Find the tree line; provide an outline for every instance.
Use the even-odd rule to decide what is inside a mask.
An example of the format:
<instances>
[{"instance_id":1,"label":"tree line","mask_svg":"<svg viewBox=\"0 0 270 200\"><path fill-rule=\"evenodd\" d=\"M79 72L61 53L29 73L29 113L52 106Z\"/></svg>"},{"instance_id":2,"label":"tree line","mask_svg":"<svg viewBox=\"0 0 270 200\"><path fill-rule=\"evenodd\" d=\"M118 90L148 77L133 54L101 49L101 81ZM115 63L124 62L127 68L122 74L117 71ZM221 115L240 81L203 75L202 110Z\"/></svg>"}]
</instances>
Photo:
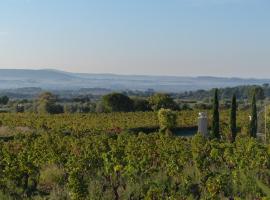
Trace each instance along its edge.
<instances>
[{"instance_id":1,"label":"tree line","mask_svg":"<svg viewBox=\"0 0 270 200\"><path fill-rule=\"evenodd\" d=\"M211 138L221 139L220 138L220 127L219 106L219 100L218 89L215 89L214 97L213 102L212 123L211 130L211 134L210 132ZM256 101L257 91L254 91L252 99L250 116L249 129L249 135L252 137L256 138L257 136L258 122L257 109L257 105ZM230 127L232 139L234 142L237 135L237 103L236 96L237 95L233 94L231 102L230 121Z\"/></svg>"},{"instance_id":2,"label":"tree line","mask_svg":"<svg viewBox=\"0 0 270 200\"><path fill-rule=\"evenodd\" d=\"M230 99L234 95L240 100L251 100L254 93L255 91L257 100L262 100L266 97L270 97L270 89L269 84L263 84L262 86L258 85L249 85L239 86L233 87L219 88L219 97L222 99ZM175 94L175 98L176 97L184 99L188 99L205 100L205 101L209 100L209 96L213 96L215 92L215 88L212 89L208 90L187 91L180 94Z\"/></svg>"},{"instance_id":3,"label":"tree line","mask_svg":"<svg viewBox=\"0 0 270 200\"><path fill-rule=\"evenodd\" d=\"M32 112L41 113L58 114L66 112L67 113L73 113L77 112L81 113L94 112L102 113L115 112L153 111L157 111L162 108L166 108L174 110L179 110L179 106L169 94L161 93L157 93L153 95L148 98L130 97L122 93L112 93L102 96L101 100L96 103L91 103L90 98L75 98L74 102L68 103L63 103L59 102L57 96L49 92L45 92L40 94L36 100L17 103L15 107L15 112L23 112L27 111Z\"/></svg>"},{"instance_id":4,"label":"tree line","mask_svg":"<svg viewBox=\"0 0 270 200\"><path fill-rule=\"evenodd\" d=\"M215 89L209 90L201 90L181 93L181 94L172 93L168 94L164 93L155 93L154 91L138 92L127 91L107 94L102 96L88 95L83 95L67 98L61 98L57 95L50 92L42 92L37 98L31 99L14 99L10 100L7 96L0 97L0 107L2 107L1 112L32 112L37 113L46 112L51 114L68 113L89 113L114 112L153 111L157 111L162 108L174 110L210 109L212 109L213 104L210 96L214 95ZM223 88L219 89L219 99L223 99L220 103L220 108L230 108L231 97L235 95L238 100L239 108L244 109L248 108L247 101L251 101L254 93L256 93L256 100L262 100L266 97L270 96L270 88L268 84L264 84L263 86L241 86L230 88Z\"/></svg>"}]
</instances>

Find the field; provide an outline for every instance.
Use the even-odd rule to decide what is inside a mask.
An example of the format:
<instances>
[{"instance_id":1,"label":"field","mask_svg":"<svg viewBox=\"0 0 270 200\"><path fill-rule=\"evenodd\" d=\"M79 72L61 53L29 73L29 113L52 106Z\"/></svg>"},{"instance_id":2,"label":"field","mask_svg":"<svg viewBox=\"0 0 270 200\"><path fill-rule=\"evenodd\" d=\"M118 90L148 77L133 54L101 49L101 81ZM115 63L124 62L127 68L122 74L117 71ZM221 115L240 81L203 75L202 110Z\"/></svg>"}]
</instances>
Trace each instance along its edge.
<instances>
[{"instance_id":1,"label":"field","mask_svg":"<svg viewBox=\"0 0 270 200\"><path fill-rule=\"evenodd\" d=\"M82 114L70 114L48 115L26 114L28 113L16 114L0 114L0 121L2 124L2 126L13 127L22 127L27 128L32 130L41 129L45 129L57 132L68 132L76 135L105 131L105 132L113 130L125 130L145 128L158 128L159 124L158 123L157 112L131 112L129 113L124 113ZM193 110L191 111L185 111L177 112L177 127L180 128L196 127L199 110ZM242 127L244 123L248 120L248 113L244 111L240 111L238 115L238 126ZM225 110L221 112L221 121L224 125L228 124L229 118L229 110ZM211 111L204 111L207 112L211 121Z\"/></svg>"},{"instance_id":2,"label":"field","mask_svg":"<svg viewBox=\"0 0 270 200\"><path fill-rule=\"evenodd\" d=\"M96 199L117 200L132 199L136 200L145 199L226 199L232 196L242 199L253 199L267 196L269 179L270 155L269 146L245 135L245 126L248 116L246 111L238 112L239 135L234 143L228 140L229 126L229 110L222 110L221 115L221 124L222 140L208 140L199 134L192 137L182 137L165 135L161 132L143 133L142 130L158 128L157 112L112 113L96 114L76 114L42 115L25 113L21 114L0 114L1 123L0 134L0 199L69 199L73 200ZM198 110L177 112L177 127L181 129L196 127ZM138 134L133 134L136 129Z\"/></svg>"}]
</instances>

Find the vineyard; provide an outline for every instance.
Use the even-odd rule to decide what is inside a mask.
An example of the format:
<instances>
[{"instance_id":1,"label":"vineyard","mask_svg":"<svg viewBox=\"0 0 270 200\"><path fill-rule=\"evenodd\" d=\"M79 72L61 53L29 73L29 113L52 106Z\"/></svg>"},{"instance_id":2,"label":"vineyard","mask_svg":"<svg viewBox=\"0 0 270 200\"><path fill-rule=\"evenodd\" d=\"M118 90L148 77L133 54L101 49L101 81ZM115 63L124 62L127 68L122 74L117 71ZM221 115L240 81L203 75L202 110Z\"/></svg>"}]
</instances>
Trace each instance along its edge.
<instances>
[{"instance_id":1,"label":"vineyard","mask_svg":"<svg viewBox=\"0 0 270 200\"><path fill-rule=\"evenodd\" d=\"M115 129L126 130L140 128L154 128L159 126L156 112L131 112L129 113L104 113L96 114L98 113L88 114L70 114L48 115L41 115L25 113L19 114L0 114L0 122L2 126L13 127L23 127L28 128L34 130L42 129L51 130L57 132L67 132L71 134L84 134L96 132L107 131ZM199 110L193 110L191 111L185 111L177 112L177 127L181 128L196 127ZM248 113L243 111L238 113L238 123L239 127L243 127L245 122L248 120ZM225 110L221 112L221 121L225 126L229 120L229 110ZM209 113L209 118L211 118L211 113Z\"/></svg>"},{"instance_id":2,"label":"vineyard","mask_svg":"<svg viewBox=\"0 0 270 200\"><path fill-rule=\"evenodd\" d=\"M160 132L131 134L130 129L153 127L159 126L156 112L84 114L41 115L24 113L20 114L1 114L0 165L0 199L69 199L73 200L96 199L118 200L127 199L139 200L144 199L150 200L163 199L261 199L269 194L268 186L270 178L269 174L270 160L270 147L246 135L244 127L249 113L242 111L238 113L238 119L239 133L234 143L227 140L226 135L228 131L229 111L224 109L221 113L221 131L224 136L221 140L209 140L198 134L193 137L168 136ZM177 112L177 128L197 127L198 110Z\"/></svg>"},{"instance_id":3,"label":"vineyard","mask_svg":"<svg viewBox=\"0 0 270 200\"><path fill-rule=\"evenodd\" d=\"M76 0L0 0L0 187L0 200L270 200L270 4L269 0Z\"/></svg>"}]
</instances>

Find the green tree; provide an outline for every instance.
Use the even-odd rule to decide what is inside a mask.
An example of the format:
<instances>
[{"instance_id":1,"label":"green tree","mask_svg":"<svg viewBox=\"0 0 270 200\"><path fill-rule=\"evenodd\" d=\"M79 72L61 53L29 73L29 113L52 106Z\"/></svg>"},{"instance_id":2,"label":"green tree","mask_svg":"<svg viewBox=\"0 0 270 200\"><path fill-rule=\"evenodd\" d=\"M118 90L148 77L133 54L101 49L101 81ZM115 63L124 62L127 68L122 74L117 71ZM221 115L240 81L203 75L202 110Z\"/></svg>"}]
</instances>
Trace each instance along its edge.
<instances>
[{"instance_id":1,"label":"green tree","mask_svg":"<svg viewBox=\"0 0 270 200\"><path fill-rule=\"evenodd\" d=\"M159 123L161 131L169 131L174 128L176 127L176 120L177 118L176 113L169 109L165 109L163 108L159 110L158 115Z\"/></svg>"},{"instance_id":2,"label":"green tree","mask_svg":"<svg viewBox=\"0 0 270 200\"><path fill-rule=\"evenodd\" d=\"M257 134L257 112L256 97L256 93L254 93L252 100L251 110L251 114L250 129L250 136L256 138Z\"/></svg>"},{"instance_id":3,"label":"green tree","mask_svg":"<svg viewBox=\"0 0 270 200\"><path fill-rule=\"evenodd\" d=\"M45 93L41 93L38 98L38 102L37 111L39 113L49 113L49 112L51 105L55 104L56 102L56 96L49 92L43 92Z\"/></svg>"},{"instance_id":4,"label":"green tree","mask_svg":"<svg viewBox=\"0 0 270 200\"><path fill-rule=\"evenodd\" d=\"M57 98L56 96L49 92L45 92L41 94L40 93L38 100L37 112L42 114L46 113L53 114L57 114L65 112L63 106L56 104Z\"/></svg>"},{"instance_id":5,"label":"green tree","mask_svg":"<svg viewBox=\"0 0 270 200\"><path fill-rule=\"evenodd\" d=\"M234 94L232 98L231 106L230 121L230 127L231 131L232 141L235 141L236 136L237 132L237 123L236 125L237 117L237 108L236 95Z\"/></svg>"},{"instance_id":6,"label":"green tree","mask_svg":"<svg viewBox=\"0 0 270 200\"><path fill-rule=\"evenodd\" d=\"M260 86L252 86L249 90L249 99L252 99L255 93L255 96L258 101L259 100L264 100L265 98L265 94L264 89Z\"/></svg>"},{"instance_id":7,"label":"green tree","mask_svg":"<svg viewBox=\"0 0 270 200\"><path fill-rule=\"evenodd\" d=\"M174 101L170 96L171 95L161 93L157 93L155 94L149 98L149 103L151 107L154 111L157 111L161 109L162 108L174 110L177 110L178 108L177 104Z\"/></svg>"},{"instance_id":8,"label":"green tree","mask_svg":"<svg viewBox=\"0 0 270 200\"><path fill-rule=\"evenodd\" d=\"M107 112L128 112L133 111L134 104L132 100L127 96L123 94L119 93L113 93L106 95L102 97L102 104Z\"/></svg>"},{"instance_id":9,"label":"green tree","mask_svg":"<svg viewBox=\"0 0 270 200\"><path fill-rule=\"evenodd\" d=\"M135 98L133 99L134 103L134 110L137 111L141 111L145 112L146 111L150 111L151 109L149 103L146 99L140 98Z\"/></svg>"},{"instance_id":10,"label":"green tree","mask_svg":"<svg viewBox=\"0 0 270 200\"><path fill-rule=\"evenodd\" d=\"M5 105L9 102L9 98L7 96L3 96L1 97L0 98L0 104Z\"/></svg>"},{"instance_id":11,"label":"green tree","mask_svg":"<svg viewBox=\"0 0 270 200\"><path fill-rule=\"evenodd\" d=\"M212 124L212 130L211 135L212 133L211 137L214 138L218 138L219 140L220 136L220 134L219 130L220 132L219 121L219 104L218 93L218 89L215 89L215 92L213 102L213 111L212 115L213 113Z\"/></svg>"}]
</instances>

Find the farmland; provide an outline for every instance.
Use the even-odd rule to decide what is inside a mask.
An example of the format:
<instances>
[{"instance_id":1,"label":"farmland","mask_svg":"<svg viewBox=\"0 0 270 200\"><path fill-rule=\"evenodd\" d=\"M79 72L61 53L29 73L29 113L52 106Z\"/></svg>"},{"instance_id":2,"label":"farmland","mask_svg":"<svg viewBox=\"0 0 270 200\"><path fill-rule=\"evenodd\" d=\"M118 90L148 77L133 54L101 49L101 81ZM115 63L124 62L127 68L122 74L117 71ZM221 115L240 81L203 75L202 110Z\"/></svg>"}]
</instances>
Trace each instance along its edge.
<instances>
[{"instance_id":1,"label":"farmland","mask_svg":"<svg viewBox=\"0 0 270 200\"><path fill-rule=\"evenodd\" d=\"M113 129L117 129L126 130L140 128L158 128L159 124L158 123L157 112L130 112L128 113L103 113L99 114L95 113L91 114L70 114L48 115L41 115L25 113L9 114L0 114L0 119L2 126L13 127L26 127L33 130L40 129L46 129L58 132L63 132L67 131L73 134L80 134L103 131L108 131ZM199 110L193 110L191 111L181 111L177 112L177 127L181 128L196 127ZM238 123L239 127L243 126L244 122L248 120L248 111L242 111L238 113ZM221 112L221 122L225 125L229 120L229 110L225 110ZM209 113L209 120L211 120L211 113Z\"/></svg>"},{"instance_id":2,"label":"farmland","mask_svg":"<svg viewBox=\"0 0 270 200\"><path fill-rule=\"evenodd\" d=\"M19 108L16 112L0 113L0 199L67 199L76 200L93 199L118 200L131 199L136 200L145 199L149 200L162 199L226 199L231 198L250 199L267 197L269 180L270 154L268 141L251 132L262 122L257 120L257 107L255 96L251 106L246 107L242 102L241 108L233 110L223 105L219 106L211 106L213 109L199 109L179 106L169 95L158 94L146 99L141 100L136 109L143 108L147 111L131 111L136 107L135 101L122 94L111 94L102 99L103 107L103 112L71 113L70 109L63 111L51 93L43 93L38 101L34 100L30 104L27 100L24 107L32 107L28 110ZM202 133L197 133L198 116L199 112L207 113L208 123L208 136L204 137ZM215 135L212 127L215 121L218 128ZM236 124L232 130L232 118ZM218 104L218 97L214 103ZM52 114L56 112L61 111L59 114ZM11 102L8 106L15 104Z\"/></svg>"},{"instance_id":3,"label":"farmland","mask_svg":"<svg viewBox=\"0 0 270 200\"><path fill-rule=\"evenodd\" d=\"M1 199L154 199L163 199L163 197L177 199L212 199L236 196L243 198L263 197L267 193L262 189L268 176L267 171L270 165L270 154L267 146L256 140L245 135L245 129L240 131L235 143L228 142L226 136L229 132L228 128L229 110L222 110L221 115L221 131L223 135L221 141L205 139L199 134L191 138L173 136L167 136L160 132L131 134L130 130L140 128L159 127L157 112L104 113L100 114L75 114L43 115L24 113L10 114L1 114L1 154L0 158L1 166L0 180ZM193 127L197 125L197 118L198 110L177 112L177 128ZM238 115L238 127L244 126L248 113L242 110Z\"/></svg>"}]
</instances>

